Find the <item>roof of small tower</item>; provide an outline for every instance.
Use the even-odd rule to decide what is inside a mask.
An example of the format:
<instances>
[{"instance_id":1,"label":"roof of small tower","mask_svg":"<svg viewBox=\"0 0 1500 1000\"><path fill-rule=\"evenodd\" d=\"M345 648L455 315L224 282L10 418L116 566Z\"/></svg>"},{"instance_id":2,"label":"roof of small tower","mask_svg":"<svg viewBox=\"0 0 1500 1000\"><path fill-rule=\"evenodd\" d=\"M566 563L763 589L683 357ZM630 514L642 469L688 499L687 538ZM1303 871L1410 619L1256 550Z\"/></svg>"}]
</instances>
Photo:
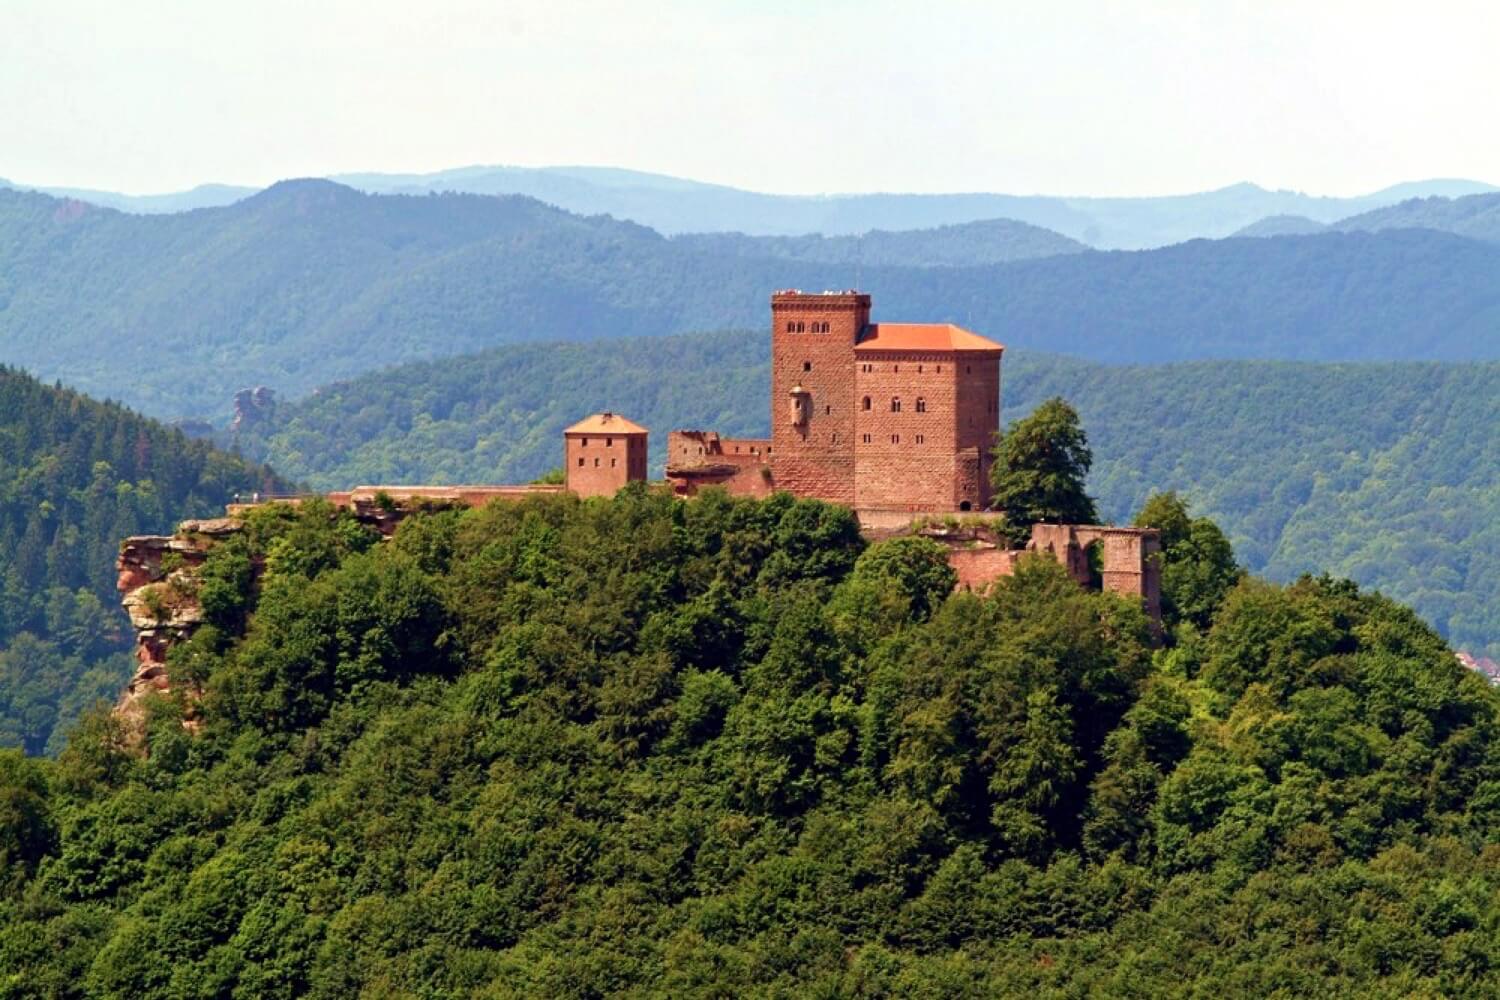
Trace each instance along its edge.
<instances>
[{"instance_id":1,"label":"roof of small tower","mask_svg":"<svg viewBox=\"0 0 1500 1000\"><path fill-rule=\"evenodd\" d=\"M869 325L856 346L856 350L967 351L998 352L1005 350L1003 345L953 324L876 323Z\"/></svg>"},{"instance_id":2,"label":"roof of small tower","mask_svg":"<svg viewBox=\"0 0 1500 1000\"><path fill-rule=\"evenodd\" d=\"M647 429L620 415L605 411L590 416L565 429L564 434L579 434L583 433L644 434L649 433Z\"/></svg>"}]
</instances>

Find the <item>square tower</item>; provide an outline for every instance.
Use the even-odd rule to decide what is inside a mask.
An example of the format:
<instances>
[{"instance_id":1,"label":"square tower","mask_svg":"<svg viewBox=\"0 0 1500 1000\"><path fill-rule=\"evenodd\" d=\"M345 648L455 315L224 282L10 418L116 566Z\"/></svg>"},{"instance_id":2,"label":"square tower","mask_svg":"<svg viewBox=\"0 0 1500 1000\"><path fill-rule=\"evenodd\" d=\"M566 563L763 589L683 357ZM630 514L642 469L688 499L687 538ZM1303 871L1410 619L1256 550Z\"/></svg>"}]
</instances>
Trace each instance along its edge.
<instances>
[{"instance_id":1,"label":"square tower","mask_svg":"<svg viewBox=\"0 0 1500 1000\"><path fill-rule=\"evenodd\" d=\"M565 443L564 467L566 488L580 497L612 496L628 482L647 479L648 430L623 417L607 411L589 417L567 428L564 433Z\"/></svg>"},{"instance_id":2,"label":"square tower","mask_svg":"<svg viewBox=\"0 0 1500 1000\"><path fill-rule=\"evenodd\" d=\"M777 487L799 495L851 505L855 503L855 346L869 321L871 296L852 291L811 293L789 290L772 294L772 337L771 462Z\"/></svg>"}]
</instances>

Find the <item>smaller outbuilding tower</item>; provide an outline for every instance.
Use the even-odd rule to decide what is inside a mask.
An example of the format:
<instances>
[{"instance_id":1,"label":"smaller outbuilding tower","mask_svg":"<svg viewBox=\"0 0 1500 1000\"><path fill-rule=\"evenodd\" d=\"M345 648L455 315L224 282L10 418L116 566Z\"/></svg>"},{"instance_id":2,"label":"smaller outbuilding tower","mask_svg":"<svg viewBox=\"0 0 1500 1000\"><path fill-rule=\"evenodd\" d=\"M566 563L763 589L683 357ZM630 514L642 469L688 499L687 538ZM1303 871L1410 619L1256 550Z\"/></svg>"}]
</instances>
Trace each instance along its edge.
<instances>
[{"instance_id":1,"label":"smaller outbuilding tower","mask_svg":"<svg viewBox=\"0 0 1500 1000\"><path fill-rule=\"evenodd\" d=\"M565 447L564 463L566 488L580 497L612 496L628 482L646 480L647 473L648 429L621 416L607 411L586 418L564 430Z\"/></svg>"}]
</instances>

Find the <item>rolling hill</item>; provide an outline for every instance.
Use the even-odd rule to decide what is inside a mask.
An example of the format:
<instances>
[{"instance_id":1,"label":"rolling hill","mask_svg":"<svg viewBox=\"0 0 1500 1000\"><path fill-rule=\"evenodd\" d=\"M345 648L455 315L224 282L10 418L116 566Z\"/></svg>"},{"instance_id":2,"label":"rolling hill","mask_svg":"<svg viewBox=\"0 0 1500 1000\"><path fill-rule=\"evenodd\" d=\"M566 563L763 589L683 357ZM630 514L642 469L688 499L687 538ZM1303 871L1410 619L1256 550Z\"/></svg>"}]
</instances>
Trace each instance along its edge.
<instances>
[{"instance_id":1,"label":"rolling hill","mask_svg":"<svg viewBox=\"0 0 1500 1000\"><path fill-rule=\"evenodd\" d=\"M697 250L638 225L562 212L530 199L466 195L370 196L323 180L283 183L232 206L173 215L135 216L24 192L0 191L0 359L164 417L227 416L231 394L245 385L268 384L287 397L382 366L526 341L586 340L762 325L769 289L848 287L850 265ZM960 321L1020 348L1131 362L1260 357L1312 360L1419 359L1446 360L1500 358L1500 247L1441 233L1405 230L1274 240L1197 241L1150 252L1075 253L980 267L862 266L858 272L881 317Z\"/></svg>"},{"instance_id":2,"label":"rolling hill","mask_svg":"<svg viewBox=\"0 0 1500 1000\"><path fill-rule=\"evenodd\" d=\"M1025 352L1007 355L1004 372L1006 418L1022 415L1043 398L1062 394L1079 407L1097 457L1091 482L1102 516L1123 523L1153 489L1177 489L1221 523L1250 569L1284 581L1318 569L1344 574L1410 603L1458 644L1477 652L1500 650L1500 364L1300 364L1280 362L1193 363L1155 366L1111 366ZM375 482L515 482L528 480L559 463L561 429L586 412L612 408L651 428L653 468L660 471L668 429L702 426L740 435L766 432L769 349L765 335L748 331L626 341L604 354L589 345L528 345L375 373L279 407L273 420L238 437L236 445L297 479L328 489Z\"/></svg>"},{"instance_id":3,"label":"rolling hill","mask_svg":"<svg viewBox=\"0 0 1500 1000\"><path fill-rule=\"evenodd\" d=\"M1337 222L1331 228L1344 231L1376 231L1400 228L1418 228L1436 230L1494 243L1500 243L1500 194L1488 193L1450 199L1438 197L1412 199L1357 215Z\"/></svg>"}]
</instances>

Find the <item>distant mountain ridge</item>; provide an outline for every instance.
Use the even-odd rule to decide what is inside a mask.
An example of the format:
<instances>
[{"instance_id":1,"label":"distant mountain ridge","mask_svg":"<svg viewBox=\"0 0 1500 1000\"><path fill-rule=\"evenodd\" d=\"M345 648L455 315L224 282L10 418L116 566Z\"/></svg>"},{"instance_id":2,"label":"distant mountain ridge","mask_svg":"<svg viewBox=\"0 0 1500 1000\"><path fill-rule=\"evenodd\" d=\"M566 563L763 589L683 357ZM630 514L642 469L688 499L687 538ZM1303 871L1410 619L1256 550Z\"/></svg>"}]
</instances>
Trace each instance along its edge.
<instances>
[{"instance_id":1,"label":"distant mountain ridge","mask_svg":"<svg viewBox=\"0 0 1500 1000\"><path fill-rule=\"evenodd\" d=\"M853 235L875 230L929 229L990 219L1009 219L1045 228L1099 249L1138 249L1163 246L1190 239L1224 237L1271 215L1302 215L1324 224L1414 197L1453 197L1498 190L1477 180L1447 179L1407 182L1354 198L1320 197L1240 183L1217 190L1162 197L1074 197L991 193L776 195L622 168L567 166L545 167L474 166L419 174L356 173L333 175L330 179L370 193L415 194L438 192L529 196L574 213L610 215L652 227L662 233L735 232L761 236ZM162 212L229 204L253 193L249 188L206 184L189 192L144 196L44 187L35 190L134 212Z\"/></svg>"},{"instance_id":2,"label":"distant mountain ridge","mask_svg":"<svg viewBox=\"0 0 1500 1000\"><path fill-rule=\"evenodd\" d=\"M974 267L864 265L723 253L605 217L579 217L522 197L367 195L326 180L286 181L232 206L171 215L134 216L32 193L0 190L0 359L166 417L226 415L231 393L248 385L268 385L286 397L387 364L463 353L520 341L585 340L764 325L769 289L848 287L855 272L885 318L958 322L1015 345L1115 362L1250 357L1320 360L1500 358L1500 246L1423 230L1335 233L1294 239L1197 241L1148 252L1074 253Z\"/></svg>"}]
</instances>

